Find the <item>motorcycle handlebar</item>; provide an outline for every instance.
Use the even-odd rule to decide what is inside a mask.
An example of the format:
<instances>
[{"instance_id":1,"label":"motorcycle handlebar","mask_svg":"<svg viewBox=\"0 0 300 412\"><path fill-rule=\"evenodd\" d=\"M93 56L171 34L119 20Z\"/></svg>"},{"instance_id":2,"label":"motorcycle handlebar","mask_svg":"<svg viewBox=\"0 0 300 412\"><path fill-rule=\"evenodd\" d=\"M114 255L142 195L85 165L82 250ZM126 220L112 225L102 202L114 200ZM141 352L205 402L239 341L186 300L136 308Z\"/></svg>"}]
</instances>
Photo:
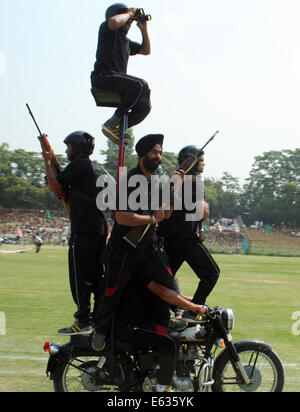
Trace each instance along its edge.
<instances>
[{"instance_id":1,"label":"motorcycle handlebar","mask_svg":"<svg viewBox=\"0 0 300 412\"><path fill-rule=\"evenodd\" d=\"M219 316L222 315L223 311L223 308L219 307L211 308L209 306L205 305L206 311L207 316L212 319L215 319L219 314Z\"/></svg>"}]
</instances>

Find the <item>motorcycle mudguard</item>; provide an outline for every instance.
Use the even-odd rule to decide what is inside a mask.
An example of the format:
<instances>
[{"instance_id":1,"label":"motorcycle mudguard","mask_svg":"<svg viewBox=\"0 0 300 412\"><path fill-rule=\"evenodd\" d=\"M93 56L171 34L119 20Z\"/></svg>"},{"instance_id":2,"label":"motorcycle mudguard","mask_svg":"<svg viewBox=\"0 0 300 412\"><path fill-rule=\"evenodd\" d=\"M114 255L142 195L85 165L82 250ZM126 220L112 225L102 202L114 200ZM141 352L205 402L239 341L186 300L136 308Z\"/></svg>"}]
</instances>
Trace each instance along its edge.
<instances>
[{"instance_id":1,"label":"motorcycle mudguard","mask_svg":"<svg viewBox=\"0 0 300 412\"><path fill-rule=\"evenodd\" d=\"M46 375L49 377L50 374L50 380L54 380L56 378L56 374L59 370L60 366L67 360L72 352L73 348L71 344L69 343L68 343L61 348L58 353L54 355L50 355L48 362L46 371Z\"/></svg>"},{"instance_id":2,"label":"motorcycle mudguard","mask_svg":"<svg viewBox=\"0 0 300 412\"><path fill-rule=\"evenodd\" d=\"M49 374L51 380L53 379L53 375L55 371L57 364L57 355L50 355L47 365L46 372L47 377L49 377Z\"/></svg>"},{"instance_id":3,"label":"motorcycle mudguard","mask_svg":"<svg viewBox=\"0 0 300 412\"><path fill-rule=\"evenodd\" d=\"M268 352L268 351L272 350L272 346L270 344L263 341L255 340L243 340L232 343L238 352L242 351L242 350L248 348L249 344L254 346L257 347L257 350L264 353ZM216 359L215 364L222 358L226 355L229 350L227 349L229 348L225 348L218 356Z\"/></svg>"}]
</instances>

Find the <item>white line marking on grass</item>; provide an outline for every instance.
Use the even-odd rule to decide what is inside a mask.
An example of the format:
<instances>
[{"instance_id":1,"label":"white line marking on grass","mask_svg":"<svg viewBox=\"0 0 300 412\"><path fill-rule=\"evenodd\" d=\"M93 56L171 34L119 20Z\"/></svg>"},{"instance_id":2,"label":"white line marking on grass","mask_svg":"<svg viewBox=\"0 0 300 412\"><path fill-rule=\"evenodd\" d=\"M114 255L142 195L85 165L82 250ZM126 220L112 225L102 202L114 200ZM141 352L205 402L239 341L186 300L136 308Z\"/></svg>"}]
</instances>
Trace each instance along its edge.
<instances>
[{"instance_id":1,"label":"white line marking on grass","mask_svg":"<svg viewBox=\"0 0 300 412\"><path fill-rule=\"evenodd\" d=\"M0 360L20 360L37 361L46 361L49 359L45 357L41 357L23 356L0 356Z\"/></svg>"},{"instance_id":2,"label":"white line marking on grass","mask_svg":"<svg viewBox=\"0 0 300 412\"><path fill-rule=\"evenodd\" d=\"M29 376L33 377L36 376L40 377L45 375L45 373L39 372L39 373L35 371L24 371L6 370L0 370L0 376L11 376L9 375L16 376Z\"/></svg>"},{"instance_id":3,"label":"white line marking on grass","mask_svg":"<svg viewBox=\"0 0 300 412\"><path fill-rule=\"evenodd\" d=\"M19 361L17 360L24 361L30 361L47 362L49 358L42 357L26 356L0 356L0 360L12 360ZM283 367L285 368L300 369L300 363L283 363ZM2 372L0 368L0 373L3 373L3 370Z\"/></svg>"}]
</instances>

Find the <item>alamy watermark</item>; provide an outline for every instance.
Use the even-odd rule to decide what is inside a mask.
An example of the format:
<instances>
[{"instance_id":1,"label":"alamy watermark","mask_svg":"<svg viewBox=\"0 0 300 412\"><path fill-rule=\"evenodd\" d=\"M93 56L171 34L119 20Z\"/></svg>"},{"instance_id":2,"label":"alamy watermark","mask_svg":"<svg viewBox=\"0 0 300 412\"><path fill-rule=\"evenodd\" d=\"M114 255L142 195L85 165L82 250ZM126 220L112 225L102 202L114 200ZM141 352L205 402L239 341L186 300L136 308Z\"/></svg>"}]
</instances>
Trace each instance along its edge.
<instances>
[{"instance_id":1,"label":"alamy watermark","mask_svg":"<svg viewBox=\"0 0 300 412\"><path fill-rule=\"evenodd\" d=\"M300 334L300 311L299 311L292 313L292 320L293 320L297 321L292 325L292 334L295 336L299 336Z\"/></svg>"},{"instance_id":2,"label":"alamy watermark","mask_svg":"<svg viewBox=\"0 0 300 412\"><path fill-rule=\"evenodd\" d=\"M184 184L182 189L181 178L176 174L166 181L166 176L152 175L150 182L143 174L132 175L128 179L127 168L121 168L121 172L122 178L119 185L108 175L103 175L98 178L97 183L97 187L102 189L97 196L97 206L99 210L104 211L110 210L129 211L133 212L140 211L158 210L161 207L166 210L170 209L171 204L175 211L185 210L185 221L197 221L202 220L204 213L204 184L202 175L186 175L184 178Z\"/></svg>"},{"instance_id":3,"label":"alamy watermark","mask_svg":"<svg viewBox=\"0 0 300 412\"><path fill-rule=\"evenodd\" d=\"M0 336L5 336L6 334L6 318L5 313L1 312L0 313Z\"/></svg>"}]
</instances>

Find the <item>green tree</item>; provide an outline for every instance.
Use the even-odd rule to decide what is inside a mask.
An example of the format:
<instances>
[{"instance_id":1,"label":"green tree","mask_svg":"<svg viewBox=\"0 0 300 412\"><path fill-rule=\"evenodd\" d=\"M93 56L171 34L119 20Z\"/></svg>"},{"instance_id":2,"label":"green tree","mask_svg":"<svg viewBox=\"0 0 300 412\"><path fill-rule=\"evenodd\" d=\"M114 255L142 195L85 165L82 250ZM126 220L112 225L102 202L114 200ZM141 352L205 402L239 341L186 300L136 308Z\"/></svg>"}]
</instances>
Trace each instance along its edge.
<instances>
[{"instance_id":1,"label":"green tree","mask_svg":"<svg viewBox=\"0 0 300 412\"><path fill-rule=\"evenodd\" d=\"M210 213L211 218L217 218L222 217L222 213L220 207L220 194L222 190L222 183L213 178L206 178L204 182L205 188L205 192L206 200L209 205Z\"/></svg>"},{"instance_id":2,"label":"green tree","mask_svg":"<svg viewBox=\"0 0 300 412\"><path fill-rule=\"evenodd\" d=\"M40 208L45 206L45 204L47 189L45 188L34 187L23 179L17 176L13 175L7 176L0 176L0 203L2 206L11 208L15 207L36 208Z\"/></svg>"},{"instance_id":3,"label":"green tree","mask_svg":"<svg viewBox=\"0 0 300 412\"><path fill-rule=\"evenodd\" d=\"M242 208L240 204L240 187L238 178L231 176L228 172L224 172L223 177L219 180L212 178L206 178L204 184L205 182L205 189L206 199L209 204L210 208L210 214L211 218L219 218L223 217L235 219L241 212Z\"/></svg>"},{"instance_id":4,"label":"green tree","mask_svg":"<svg viewBox=\"0 0 300 412\"><path fill-rule=\"evenodd\" d=\"M101 155L105 156L105 161L102 163L107 172L111 175L116 179L117 177L117 173L119 153L119 147L111 141L107 140L108 147L107 150L102 150ZM129 170L137 165L137 156L134 156L134 147L135 139L133 129L129 129L128 132L131 138L130 137L129 143L126 147L125 152L125 165Z\"/></svg>"},{"instance_id":5,"label":"green tree","mask_svg":"<svg viewBox=\"0 0 300 412\"><path fill-rule=\"evenodd\" d=\"M162 167L165 173L169 176L174 172L174 170L178 169L178 165L177 156L175 153L167 152L163 152L162 159Z\"/></svg>"},{"instance_id":6,"label":"green tree","mask_svg":"<svg viewBox=\"0 0 300 412\"><path fill-rule=\"evenodd\" d=\"M4 143L0 145L0 176L6 176L10 174L11 174L12 170L11 169L11 162L10 157L11 159L11 153L9 150L9 145L6 143Z\"/></svg>"},{"instance_id":7,"label":"green tree","mask_svg":"<svg viewBox=\"0 0 300 412\"><path fill-rule=\"evenodd\" d=\"M267 152L255 158L255 162L250 173L250 177L248 178L241 197L244 206L248 214L248 223L258 220L278 224L282 223L289 224L300 224L300 216L295 216L295 206L299 211L298 195L300 183L300 148L294 151L288 150Z\"/></svg>"},{"instance_id":8,"label":"green tree","mask_svg":"<svg viewBox=\"0 0 300 412\"><path fill-rule=\"evenodd\" d=\"M60 207L58 203L52 201L51 196L46 186L44 178L45 174L45 168L43 159L41 153L27 152L23 149L19 149L12 151L9 150L9 145L5 143L0 145L0 205L6 207L44 208L51 205L51 208ZM63 169L67 162L66 156L58 155L57 158Z\"/></svg>"},{"instance_id":9,"label":"green tree","mask_svg":"<svg viewBox=\"0 0 300 412\"><path fill-rule=\"evenodd\" d=\"M220 205L221 211L222 216L233 219L237 217L242 211L240 200L240 194L241 190L238 178L231 176L228 172L224 172L221 180L222 186L221 197L219 201Z\"/></svg>"},{"instance_id":10,"label":"green tree","mask_svg":"<svg viewBox=\"0 0 300 412\"><path fill-rule=\"evenodd\" d=\"M30 184L34 186L41 187L44 185L44 162L40 154L33 152L27 152L21 149L17 149L11 153L11 161L12 171L14 175L21 178L25 180Z\"/></svg>"}]
</instances>

